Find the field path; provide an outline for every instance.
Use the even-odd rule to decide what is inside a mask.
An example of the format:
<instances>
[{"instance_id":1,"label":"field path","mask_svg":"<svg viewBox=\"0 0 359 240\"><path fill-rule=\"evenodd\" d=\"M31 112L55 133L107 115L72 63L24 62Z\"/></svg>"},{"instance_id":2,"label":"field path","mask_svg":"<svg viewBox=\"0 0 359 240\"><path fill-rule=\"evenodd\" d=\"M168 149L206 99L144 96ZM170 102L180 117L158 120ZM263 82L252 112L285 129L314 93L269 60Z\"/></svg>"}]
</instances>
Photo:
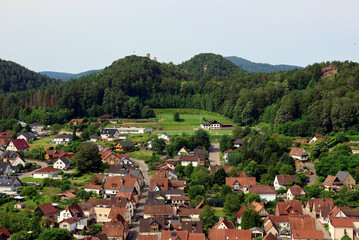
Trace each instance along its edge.
<instances>
[{"instance_id":1,"label":"field path","mask_svg":"<svg viewBox=\"0 0 359 240\"><path fill-rule=\"evenodd\" d=\"M213 143L215 144L211 144L209 150L209 159L210 165L220 165L220 158L219 147L219 143Z\"/></svg>"}]
</instances>

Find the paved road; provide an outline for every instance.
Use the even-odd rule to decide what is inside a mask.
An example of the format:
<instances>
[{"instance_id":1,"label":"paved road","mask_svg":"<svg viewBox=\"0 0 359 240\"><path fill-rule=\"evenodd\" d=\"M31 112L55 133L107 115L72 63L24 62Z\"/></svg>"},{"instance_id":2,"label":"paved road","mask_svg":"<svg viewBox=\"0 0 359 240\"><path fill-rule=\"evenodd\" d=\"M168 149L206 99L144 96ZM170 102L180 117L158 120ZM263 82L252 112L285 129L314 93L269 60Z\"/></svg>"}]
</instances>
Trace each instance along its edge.
<instances>
[{"instance_id":1,"label":"paved road","mask_svg":"<svg viewBox=\"0 0 359 240\"><path fill-rule=\"evenodd\" d=\"M220 165L220 158L219 147L219 143L213 143L215 144L211 144L209 150L209 157L210 165Z\"/></svg>"},{"instance_id":2,"label":"paved road","mask_svg":"<svg viewBox=\"0 0 359 240\"><path fill-rule=\"evenodd\" d=\"M313 185L316 182L317 176L316 172L315 174L314 164L309 162L307 163L305 163L304 166L305 166L309 169L307 170L312 170L313 172L313 174L311 175L307 175L307 177L309 181L307 185L309 186Z\"/></svg>"},{"instance_id":3,"label":"paved road","mask_svg":"<svg viewBox=\"0 0 359 240\"><path fill-rule=\"evenodd\" d=\"M303 208L303 214L308 215L313 218L315 219L315 220L316 230L319 230L323 232L324 236L324 240L331 240L331 238L328 230L326 230L322 223L317 219L316 220L313 213L309 212L306 208Z\"/></svg>"},{"instance_id":4,"label":"paved road","mask_svg":"<svg viewBox=\"0 0 359 240\"><path fill-rule=\"evenodd\" d=\"M26 159L26 162L33 163L35 163L41 166L41 168L47 167L49 165L46 162L31 160ZM39 169L35 169L35 170L30 172L26 172L19 176L17 177L20 179L27 177L33 177L33 173L37 170Z\"/></svg>"},{"instance_id":5,"label":"paved road","mask_svg":"<svg viewBox=\"0 0 359 240\"><path fill-rule=\"evenodd\" d=\"M147 164L144 163L144 160L132 159L136 162L135 163L139 165L139 169L140 169L144 177L144 181L146 185L150 185L150 176L148 171L148 167Z\"/></svg>"}]
</instances>

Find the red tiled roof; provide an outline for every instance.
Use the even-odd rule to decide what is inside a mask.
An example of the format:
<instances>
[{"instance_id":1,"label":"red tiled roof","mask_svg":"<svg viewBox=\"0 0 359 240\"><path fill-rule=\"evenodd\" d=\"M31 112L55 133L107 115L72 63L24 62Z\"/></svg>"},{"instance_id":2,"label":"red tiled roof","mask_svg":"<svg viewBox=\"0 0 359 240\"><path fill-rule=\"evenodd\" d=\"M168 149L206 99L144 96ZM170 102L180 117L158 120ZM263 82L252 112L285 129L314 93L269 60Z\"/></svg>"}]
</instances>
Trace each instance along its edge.
<instances>
[{"instance_id":1,"label":"red tiled roof","mask_svg":"<svg viewBox=\"0 0 359 240\"><path fill-rule=\"evenodd\" d=\"M291 230L308 230L312 231L316 230L315 221L313 218L309 217L289 217L289 222L290 224Z\"/></svg>"},{"instance_id":2,"label":"red tiled roof","mask_svg":"<svg viewBox=\"0 0 359 240\"><path fill-rule=\"evenodd\" d=\"M102 188L102 186L100 185L88 184L84 186L84 189L92 189L101 190Z\"/></svg>"},{"instance_id":3,"label":"red tiled roof","mask_svg":"<svg viewBox=\"0 0 359 240\"><path fill-rule=\"evenodd\" d=\"M324 239L324 235L322 231L312 230L313 231L307 230L292 230L293 239Z\"/></svg>"},{"instance_id":4,"label":"red tiled roof","mask_svg":"<svg viewBox=\"0 0 359 240\"><path fill-rule=\"evenodd\" d=\"M300 202L296 200L292 200L292 201L287 200L286 202L277 202L276 211L276 215L287 215L289 210L291 209L295 210L295 213L301 215L303 214L302 206Z\"/></svg>"},{"instance_id":5,"label":"red tiled roof","mask_svg":"<svg viewBox=\"0 0 359 240\"><path fill-rule=\"evenodd\" d=\"M153 235L147 234L149 235L141 234L139 236L139 240L158 240L158 235Z\"/></svg>"},{"instance_id":6,"label":"red tiled roof","mask_svg":"<svg viewBox=\"0 0 359 240\"><path fill-rule=\"evenodd\" d=\"M277 236L276 238L272 233L268 233L262 240L277 240Z\"/></svg>"},{"instance_id":7,"label":"red tiled roof","mask_svg":"<svg viewBox=\"0 0 359 240\"><path fill-rule=\"evenodd\" d=\"M162 190L168 190L169 181L168 178L152 178L151 181L151 189L152 191L157 184L161 189Z\"/></svg>"},{"instance_id":8,"label":"red tiled roof","mask_svg":"<svg viewBox=\"0 0 359 240\"><path fill-rule=\"evenodd\" d=\"M272 188L266 185L251 185L248 189L249 193L266 194L276 194L275 190Z\"/></svg>"},{"instance_id":9,"label":"red tiled roof","mask_svg":"<svg viewBox=\"0 0 359 240\"><path fill-rule=\"evenodd\" d=\"M242 218L241 217L243 213L247 208L244 204L236 214L237 219L238 218Z\"/></svg>"},{"instance_id":10,"label":"red tiled roof","mask_svg":"<svg viewBox=\"0 0 359 240\"><path fill-rule=\"evenodd\" d=\"M226 182L226 185L230 186L232 189L234 184L236 182L238 182L240 186L245 186L256 185L256 181L255 177L227 177L225 178Z\"/></svg>"},{"instance_id":11,"label":"red tiled roof","mask_svg":"<svg viewBox=\"0 0 359 240\"><path fill-rule=\"evenodd\" d=\"M306 139L295 139L294 142L304 143L308 143L308 140Z\"/></svg>"},{"instance_id":12,"label":"red tiled roof","mask_svg":"<svg viewBox=\"0 0 359 240\"><path fill-rule=\"evenodd\" d=\"M157 170L155 171L154 172L154 178L168 178L168 172L170 171L166 170Z\"/></svg>"},{"instance_id":13,"label":"red tiled roof","mask_svg":"<svg viewBox=\"0 0 359 240\"><path fill-rule=\"evenodd\" d=\"M323 185L326 186L332 186L334 182L339 182L339 178L338 180L336 176L328 175L326 179L324 180Z\"/></svg>"},{"instance_id":14,"label":"red tiled roof","mask_svg":"<svg viewBox=\"0 0 359 240\"><path fill-rule=\"evenodd\" d=\"M316 134L314 137L318 139L319 140L320 139L324 139L327 143L327 140L324 136L320 134Z\"/></svg>"},{"instance_id":15,"label":"red tiled roof","mask_svg":"<svg viewBox=\"0 0 359 240\"><path fill-rule=\"evenodd\" d=\"M332 225L335 227L353 227L353 222L359 222L359 219L353 218L331 218L330 220Z\"/></svg>"},{"instance_id":16,"label":"red tiled roof","mask_svg":"<svg viewBox=\"0 0 359 240\"><path fill-rule=\"evenodd\" d=\"M30 148L27 142L25 141L27 140L21 139L14 139L10 142L12 142L16 148L17 149L19 150L24 149L28 149Z\"/></svg>"},{"instance_id":17,"label":"red tiled roof","mask_svg":"<svg viewBox=\"0 0 359 240\"><path fill-rule=\"evenodd\" d=\"M143 213L145 214L149 214L166 215L171 215L172 213L172 207L168 205L146 205L145 204Z\"/></svg>"},{"instance_id":18,"label":"red tiled roof","mask_svg":"<svg viewBox=\"0 0 359 240\"><path fill-rule=\"evenodd\" d=\"M235 229L235 226L233 222L229 221L224 217L221 217L219 221L215 224L214 225L211 229L217 229L222 225L220 224L224 224L225 225L227 229Z\"/></svg>"},{"instance_id":19,"label":"red tiled roof","mask_svg":"<svg viewBox=\"0 0 359 240\"><path fill-rule=\"evenodd\" d=\"M36 209L41 210L41 212L45 215L49 217L54 215L58 215L58 212L56 208L50 203L42 205L41 205Z\"/></svg>"},{"instance_id":20,"label":"red tiled roof","mask_svg":"<svg viewBox=\"0 0 359 240\"><path fill-rule=\"evenodd\" d=\"M45 173L56 172L59 170L52 167L46 167L41 169L40 169L34 172L37 173Z\"/></svg>"},{"instance_id":21,"label":"red tiled roof","mask_svg":"<svg viewBox=\"0 0 359 240\"><path fill-rule=\"evenodd\" d=\"M305 150L304 148L294 147L293 147L290 152L289 155L294 156L301 156L303 151L305 151Z\"/></svg>"},{"instance_id":22,"label":"red tiled roof","mask_svg":"<svg viewBox=\"0 0 359 240\"><path fill-rule=\"evenodd\" d=\"M228 229L209 229L208 239L211 240L251 240L252 238L252 231L248 230Z\"/></svg>"},{"instance_id":23,"label":"red tiled roof","mask_svg":"<svg viewBox=\"0 0 359 240\"><path fill-rule=\"evenodd\" d=\"M294 185L288 189L288 191L290 190L293 195L303 195L303 193L305 194L304 190L299 186L298 185Z\"/></svg>"},{"instance_id":24,"label":"red tiled roof","mask_svg":"<svg viewBox=\"0 0 359 240\"><path fill-rule=\"evenodd\" d=\"M5 237L10 237L11 233L9 232L7 228L3 227L4 228L0 228L0 236L3 235L7 236Z\"/></svg>"},{"instance_id":25,"label":"red tiled roof","mask_svg":"<svg viewBox=\"0 0 359 240\"><path fill-rule=\"evenodd\" d=\"M197 155L181 155L180 160L181 161L199 161L199 156Z\"/></svg>"},{"instance_id":26,"label":"red tiled roof","mask_svg":"<svg viewBox=\"0 0 359 240\"><path fill-rule=\"evenodd\" d=\"M189 216L195 214L199 214L201 213L203 209L189 209L181 208L183 209L178 209L177 212L178 215L181 216Z\"/></svg>"},{"instance_id":27,"label":"red tiled roof","mask_svg":"<svg viewBox=\"0 0 359 240\"><path fill-rule=\"evenodd\" d=\"M276 176L279 184L282 185L287 185L291 183L292 181L293 183L298 181L298 179L296 175L278 175Z\"/></svg>"}]
</instances>

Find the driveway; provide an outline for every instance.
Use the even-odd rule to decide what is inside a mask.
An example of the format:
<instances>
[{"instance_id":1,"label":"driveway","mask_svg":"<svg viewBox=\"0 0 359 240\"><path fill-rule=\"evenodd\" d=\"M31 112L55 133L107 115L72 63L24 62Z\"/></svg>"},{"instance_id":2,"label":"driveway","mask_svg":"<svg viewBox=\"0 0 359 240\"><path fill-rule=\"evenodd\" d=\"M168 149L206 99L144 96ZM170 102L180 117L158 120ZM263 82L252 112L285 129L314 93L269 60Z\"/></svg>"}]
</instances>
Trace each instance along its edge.
<instances>
[{"instance_id":1,"label":"driveway","mask_svg":"<svg viewBox=\"0 0 359 240\"><path fill-rule=\"evenodd\" d=\"M219 143L213 143L215 144L211 144L209 150L209 159L210 165L220 165L220 158L219 145L220 147Z\"/></svg>"},{"instance_id":2,"label":"driveway","mask_svg":"<svg viewBox=\"0 0 359 240\"><path fill-rule=\"evenodd\" d=\"M32 163L36 163L36 164L41 166L41 168L44 168L48 166L49 165L45 162L37 160L32 160L26 159L26 162ZM33 173L37 170L39 169L35 169L35 170L30 172L26 172L19 176L17 177L20 179L27 177L33 177Z\"/></svg>"},{"instance_id":3,"label":"driveway","mask_svg":"<svg viewBox=\"0 0 359 240\"><path fill-rule=\"evenodd\" d=\"M317 178L317 174L315 173L314 164L309 162L307 163L306 163L303 165L309 169L307 170L312 170L313 172L313 174L311 175L307 175L307 177L309 181L307 185L307 186L311 186L312 185L316 182Z\"/></svg>"}]
</instances>

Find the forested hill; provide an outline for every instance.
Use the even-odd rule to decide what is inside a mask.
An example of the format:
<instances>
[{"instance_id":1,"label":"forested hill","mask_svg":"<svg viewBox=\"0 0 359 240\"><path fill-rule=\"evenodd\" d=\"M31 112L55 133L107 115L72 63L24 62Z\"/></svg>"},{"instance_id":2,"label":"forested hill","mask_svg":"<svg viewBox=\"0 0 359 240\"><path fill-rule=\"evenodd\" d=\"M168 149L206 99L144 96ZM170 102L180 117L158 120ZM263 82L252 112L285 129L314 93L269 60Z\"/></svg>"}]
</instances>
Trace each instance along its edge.
<instances>
[{"instance_id":1,"label":"forested hill","mask_svg":"<svg viewBox=\"0 0 359 240\"><path fill-rule=\"evenodd\" d=\"M197 108L220 113L231 118L237 123L244 125L251 125L261 122L269 123L279 132L293 136L307 136L317 133L326 133L334 131L352 130L359 131L359 64L351 62L331 62L314 64L302 69L283 72L265 73L251 73L240 69L220 56L212 54L201 54L184 63L178 66L170 64L156 62L144 57L130 56L116 61L101 72L83 77L53 86L43 87L36 90L0 95L0 113L2 118L14 118L29 122L41 122L47 124L51 124L55 122L63 123L74 117L95 117L105 114L111 114L117 117L131 117L135 118L150 116L151 112L150 108ZM206 65L210 70L212 62L215 76L207 74L195 74ZM216 61L224 64L216 65Z\"/></svg>"},{"instance_id":2,"label":"forested hill","mask_svg":"<svg viewBox=\"0 0 359 240\"><path fill-rule=\"evenodd\" d=\"M209 76L227 76L231 75L246 72L228 60L224 58L220 55L209 53L203 53L195 56L189 60L182 63L178 66L188 72L192 76L201 77L206 75Z\"/></svg>"},{"instance_id":3,"label":"forested hill","mask_svg":"<svg viewBox=\"0 0 359 240\"><path fill-rule=\"evenodd\" d=\"M45 86L50 84L59 83L59 81L37 73L29 70L22 66L18 64L13 62L0 59L0 94L2 93L22 91L37 88L41 86Z\"/></svg>"},{"instance_id":4,"label":"forested hill","mask_svg":"<svg viewBox=\"0 0 359 240\"><path fill-rule=\"evenodd\" d=\"M273 65L265 63L256 63L239 57L233 56L228 56L230 57L225 57L225 58L241 68L249 72L263 72L268 73L273 72L284 71L288 71L296 69L302 69L303 67L296 66L290 65L278 64L280 65Z\"/></svg>"},{"instance_id":5,"label":"forested hill","mask_svg":"<svg viewBox=\"0 0 359 240\"><path fill-rule=\"evenodd\" d=\"M51 78L57 79L65 82L71 79L71 78L76 79L77 79L83 76L90 75L101 71L104 69L99 69L101 70L91 70L75 74L71 73L56 72L50 71L43 71L38 73L44 75L45 75Z\"/></svg>"}]
</instances>

